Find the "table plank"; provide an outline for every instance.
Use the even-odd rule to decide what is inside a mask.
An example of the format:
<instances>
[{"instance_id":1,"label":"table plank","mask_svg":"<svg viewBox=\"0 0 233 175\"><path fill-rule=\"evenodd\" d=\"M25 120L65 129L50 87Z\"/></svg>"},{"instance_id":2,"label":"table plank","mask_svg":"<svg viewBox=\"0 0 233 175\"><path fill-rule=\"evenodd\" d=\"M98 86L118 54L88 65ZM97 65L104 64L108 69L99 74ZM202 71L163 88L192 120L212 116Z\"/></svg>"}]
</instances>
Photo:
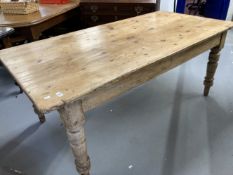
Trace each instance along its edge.
<instances>
[{"instance_id":1,"label":"table plank","mask_svg":"<svg viewBox=\"0 0 233 175\"><path fill-rule=\"evenodd\" d=\"M166 12L156 12L141 16L83 30L48 39L0 51L0 58L4 64L40 111L45 112L56 109L65 103L69 103L76 100L85 98L91 93L102 87L111 86L112 83L130 75L130 74L176 54L182 53L182 51L206 40L212 38L219 35L233 26L233 23L210 19Z\"/></svg>"},{"instance_id":2,"label":"table plank","mask_svg":"<svg viewBox=\"0 0 233 175\"><path fill-rule=\"evenodd\" d=\"M37 12L26 15L6 14L4 14L0 12L0 27L15 27L13 28L24 27L34 25L40 23L67 12L79 6L79 1L76 2L73 2L65 4L39 4L39 11Z\"/></svg>"}]
</instances>

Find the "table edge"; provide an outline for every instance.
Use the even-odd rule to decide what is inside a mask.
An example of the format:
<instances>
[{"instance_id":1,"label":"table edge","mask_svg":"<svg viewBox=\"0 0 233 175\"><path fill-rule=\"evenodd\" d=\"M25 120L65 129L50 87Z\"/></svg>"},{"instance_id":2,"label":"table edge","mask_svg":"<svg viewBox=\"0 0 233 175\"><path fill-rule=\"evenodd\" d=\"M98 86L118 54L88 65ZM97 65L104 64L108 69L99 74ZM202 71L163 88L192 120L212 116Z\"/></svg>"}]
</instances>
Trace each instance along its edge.
<instances>
[{"instance_id":1,"label":"table edge","mask_svg":"<svg viewBox=\"0 0 233 175\"><path fill-rule=\"evenodd\" d=\"M11 24L13 25L7 24L0 24L0 27L10 27L17 28L30 27L44 22L55 17L63 14L69 11L78 7L79 7L80 3L81 2L74 2L72 7L66 9L50 16L42 18L38 20L30 21L32 22L17 23Z\"/></svg>"},{"instance_id":2,"label":"table edge","mask_svg":"<svg viewBox=\"0 0 233 175\"><path fill-rule=\"evenodd\" d=\"M102 87L107 86L116 81L120 80L120 79L130 75L140 70L141 69L145 68L157 62L157 61L150 61L146 66L142 66L130 71L128 73L111 80L94 89L83 94L78 97L70 98L70 99L66 101L62 101L62 103L60 104L53 105L53 106L49 108L45 108L43 109L38 106L37 105L29 95L27 95L32 102L38 109L39 111L43 113L47 113L52 111L60 109L62 107L67 104L72 103L76 101L80 101L90 94L95 91L97 91L102 88ZM228 31L230 29L226 29L211 36L190 46L188 46L179 51L175 53L173 53L161 59L164 59L180 53L191 48L203 43L204 42L224 33ZM19 84L21 83L19 82L18 82ZM210 47L209 49L211 49ZM161 60L157 60L159 61ZM27 94L26 92L25 94Z\"/></svg>"}]
</instances>

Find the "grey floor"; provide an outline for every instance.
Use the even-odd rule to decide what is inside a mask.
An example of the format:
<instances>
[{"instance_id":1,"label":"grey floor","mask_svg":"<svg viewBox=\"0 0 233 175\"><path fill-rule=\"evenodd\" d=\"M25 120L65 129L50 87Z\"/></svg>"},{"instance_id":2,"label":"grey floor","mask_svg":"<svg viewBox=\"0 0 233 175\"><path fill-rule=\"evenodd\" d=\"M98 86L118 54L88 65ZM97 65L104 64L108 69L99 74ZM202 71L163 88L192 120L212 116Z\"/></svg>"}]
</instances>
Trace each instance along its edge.
<instances>
[{"instance_id":1,"label":"grey floor","mask_svg":"<svg viewBox=\"0 0 233 175\"><path fill-rule=\"evenodd\" d=\"M192 60L164 74L120 97L87 113L86 132L89 152L92 163L91 175L233 175L233 79L233 30L228 35L226 46L223 51L217 73L215 83L208 98L202 96L203 85L202 84L205 72L208 53L203 54ZM0 175L76 175L72 154L62 125L57 112L46 114L47 122L41 125L32 109L32 104L25 95L17 95L18 90L8 72L1 68L0 73Z\"/></svg>"}]
</instances>

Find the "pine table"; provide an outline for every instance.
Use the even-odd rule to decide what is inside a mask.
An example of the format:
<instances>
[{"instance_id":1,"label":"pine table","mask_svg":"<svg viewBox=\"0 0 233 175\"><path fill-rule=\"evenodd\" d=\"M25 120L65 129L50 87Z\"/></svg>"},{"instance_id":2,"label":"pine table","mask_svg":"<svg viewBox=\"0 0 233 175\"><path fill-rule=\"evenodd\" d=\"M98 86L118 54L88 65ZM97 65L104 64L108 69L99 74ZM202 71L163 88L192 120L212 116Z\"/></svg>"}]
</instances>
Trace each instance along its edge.
<instances>
[{"instance_id":1,"label":"pine table","mask_svg":"<svg viewBox=\"0 0 233 175\"><path fill-rule=\"evenodd\" d=\"M207 96L212 85L215 73L220 55L220 51L224 46L225 39L227 30L233 27L233 23L211 19L165 12L156 12L112 23L87 29L40 41L3 50L0 51L0 59L30 99L40 113L46 113L57 109L64 124L75 159L75 163L78 171L81 175L90 175L90 159L87 152L86 138L84 132L85 117L84 112L96 107L114 97L118 96L132 88L136 87L153 78L179 65L210 49L209 61L207 65L207 71L204 82L204 95Z\"/></svg>"}]
</instances>

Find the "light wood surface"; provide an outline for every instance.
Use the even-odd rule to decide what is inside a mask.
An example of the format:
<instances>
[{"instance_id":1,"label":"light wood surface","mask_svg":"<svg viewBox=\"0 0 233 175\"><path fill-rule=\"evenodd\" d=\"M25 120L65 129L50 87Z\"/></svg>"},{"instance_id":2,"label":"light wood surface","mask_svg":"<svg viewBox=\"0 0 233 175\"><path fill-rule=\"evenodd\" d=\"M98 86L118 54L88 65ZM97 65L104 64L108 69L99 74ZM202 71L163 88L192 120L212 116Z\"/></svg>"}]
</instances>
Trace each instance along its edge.
<instances>
[{"instance_id":1,"label":"light wood surface","mask_svg":"<svg viewBox=\"0 0 233 175\"><path fill-rule=\"evenodd\" d=\"M201 43L190 48L185 49L177 54L178 55L173 55L166 57L166 59L159 60L143 68L132 73L127 76L122 77L121 79L113 82L109 85L109 84L106 85L97 90L90 93L83 98L82 101L84 111L87 111L94 108L99 105L113 98L114 97L118 96L125 92L126 92L132 88L136 87L151 79L155 78L154 77L167 71L202 53L210 48L214 47L219 44L219 42L221 39L221 35L217 35L206 41L201 42Z\"/></svg>"},{"instance_id":2,"label":"light wood surface","mask_svg":"<svg viewBox=\"0 0 233 175\"><path fill-rule=\"evenodd\" d=\"M210 88L213 84L214 76L221 50L224 46L227 30L233 27L233 23L178 14L163 12L158 12L84 30L45 40L0 51L0 59L29 97L33 102L38 113L42 113L57 109L64 124L67 134L75 159L76 168L80 175L90 175L90 160L87 151L87 146L84 131L85 117L84 112L101 104L112 98L125 92L182 63L207 50L211 49L206 76L204 82L205 87L204 91L204 95L208 95Z\"/></svg>"},{"instance_id":3,"label":"light wood surface","mask_svg":"<svg viewBox=\"0 0 233 175\"><path fill-rule=\"evenodd\" d=\"M174 61L167 62L169 68L175 67L170 63L177 63L175 59L189 48L201 44L205 41L210 41L204 49L195 53L198 54L206 50L219 44L222 33L232 27L233 23L178 14L163 12L157 12L117 22L84 30L45 40L0 51L0 58L33 102L40 112L46 112L57 109L66 103L72 102L81 99L87 99L89 95L104 88L109 87L115 82L117 82L134 73L138 73L141 70L155 64L159 66L159 72L163 72L166 68L161 64L170 59ZM183 58L182 62L189 60ZM190 55L195 57L195 54Z\"/></svg>"},{"instance_id":4,"label":"light wood surface","mask_svg":"<svg viewBox=\"0 0 233 175\"><path fill-rule=\"evenodd\" d=\"M65 126L69 142L73 152L75 158L75 162L77 169L80 174L81 175L89 175L90 165L90 161L89 157L87 153L87 147L84 128L85 121L85 117L83 112L82 105L78 100L77 102L71 103L67 105L60 109L59 110L61 117Z\"/></svg>"},{"instance_id":5,"label":"light wood surface","mask_svg":"<svg viewBox=\"0 0 233 175\"><path fill-rule=\"evenodd\" d=\"M79 3L79 1L75 2L66 4L58 5L60 4L41 4L40 3L39 12L32 13L27 15L20 15L8 14L4 14L0 12L0 26L3 27L12 27L16 28L21 27L31 26L36 24L41 23L54 17L67 12L68 11L77 7L78 7Z\"/></svg>"}]
</instances>

